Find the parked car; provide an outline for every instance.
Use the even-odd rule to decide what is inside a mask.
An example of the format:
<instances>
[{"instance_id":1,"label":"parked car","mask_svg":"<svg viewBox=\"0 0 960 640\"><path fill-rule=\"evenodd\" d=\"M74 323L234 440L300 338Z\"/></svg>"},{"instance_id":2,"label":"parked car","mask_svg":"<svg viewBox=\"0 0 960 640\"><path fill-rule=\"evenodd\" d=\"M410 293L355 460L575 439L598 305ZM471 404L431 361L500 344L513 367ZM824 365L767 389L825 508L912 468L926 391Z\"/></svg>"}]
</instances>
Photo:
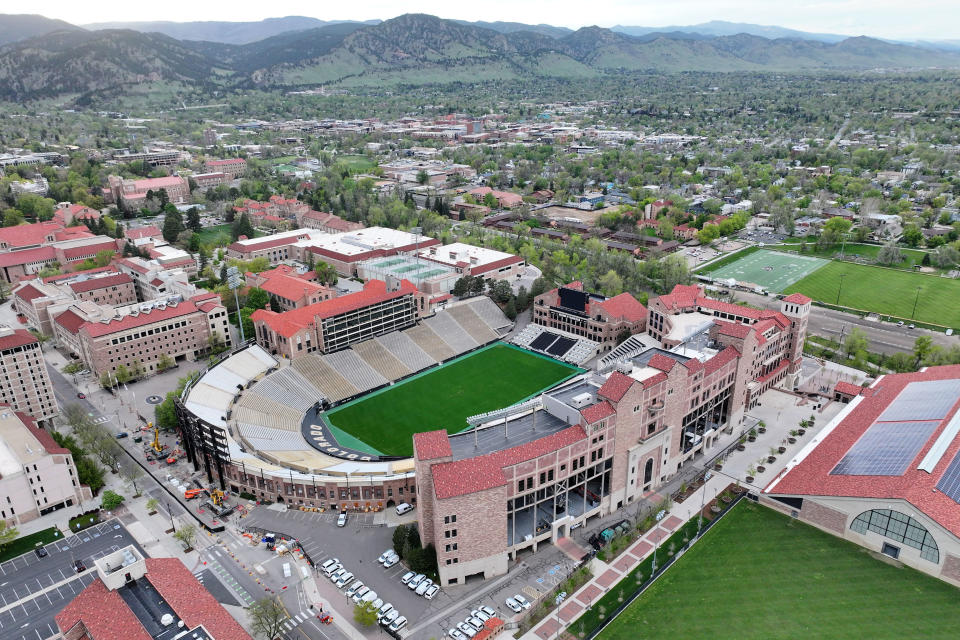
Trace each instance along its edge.
<instances>
[{"instance_id":1,"label":"parked car","mask_svg":"<svg viewBox=\"0 0 960 640\"><path fill-rule=\"evenodd\" d=\"M424 595L428 588L433 585L433 581L430 579L426 579L421 582L418 586L415 591L416 594L421 596Z\"/></svg>"},{"instance_id":2,"label":"parked car","mask_svg":"<svg viewBox=\"0 0 960 640\"><path fill-rule=\"evenodd\" d=\"M417 574L412 571L408 571L401 579L401 584L407 585Z\"/></svg>"},{"instance_id":3,"label":"parked car","mask_svg":"<svg viewBox=\"0 0 960 640\"><path fill-rule=\"evenodd\" d=\"M427 577L423 574L417 574L414 578L407 583L407 587L412 590L415 590Z\"/></svg>"},{"instance_id":4,"label":"parked car","mask_svg":"<svg viewBox=\"0 0 960 640\"><path fill-rule=\"evenodd\" d=\"M347 590L345 594L348 598L352 598L355 594L360 588L364 587L364 583L360 580L356 580Z\"/></svg>"},{"instance_id":5,"label":"parked car","mask_svg":"<svg viewBox=\"0 0 960 640\"><path fill-rule=\"evenodd\" d=\"M34 550L38 558L42 558L47 557L48 553L44 547L40 546L41 547L36 547Z\"/></svg>"},{"instance_id":6,"label":"parked car","mask_svg":"<svg viewBox=\"0 0 960 640\"><path fill-rule=\"evenodd\" d=\"M413 510L415 508L411 504L404 502L396 507L396 513L398 516L403 515Z\"/></svg>"},{"instance_id":7,"label":"parked car","mask_svg":"<svg viewBox=\"0 0 960 640\"><path fill-rule=\"evenodd\" d=\"M327 560L321 564L321 568L325 573L332 567L339 564L339 560L336 558L332 558Z\"/></svg>"},{"instance_id":8,"label":"parked car","mask_svg":"<svg viewBox=\"0 0 960 640\"><path fill-rule=\"evenodd\" d=\"M388 549L381 554L378 558L378 563L382 564L391 556L395 554L395 551L392 549Z\"/></svg>"},{"instance_id":9,"label":"parked car","mask_svg":"<svg viewBox=\"0 0 960 640\"><path fill-rule=\"evenodd\" d=\"M487 614L477 609L471 611L471 616L478 619L482 622L486 622L490 618Z\"/></svg>"},{"instance_id":10,"label":"parked car","mask_svg":"<svg viewBox=\"0 0 960 640\"><path fill-rule=\"evenodd\" d=\"M391 603L386 603L379 608L377 613L378 621L386 615L392 610L395 609Z\"/></svg>"},{"instance_id":11,"label":"parked car","mask_svg":"<svg viewBox=\"0 0 960 640\"><path fill-rule=\"evenodd\" d=\"M387 612L380 620L380 625L387 626L399 617L399 611L394 608Z\"/></svg>"},{"instance_id":12,"label":"parked car","mask_svg":"<svg viewBox=\"0 0 960 640\"><path fill-rule=\"evenodd\" d=\"M324 572L329 578L333 579L334 575L339 571L343 571L345 570L341 564L338 562L324 570Z\"/></svg>"},{"instance_id":13,"label":"parked car","mask_svg":"<svg viewBox=\"0 0 960 640\"><path fill-rule=\"evenodd\" d=\"M454 640L466 640L465 634L456 628L451 628L448 632L448 636Z\"/></svg>"},{"instance_id":14,"label":"parked car","mask_svg":"<svg viewBox=\"0 0 960 640\"><path fill-rule=\"evenodd\" d=\"M350 572L346 572L340 576L336 583L337 588L341 589L351 582L355 576Z\"/></svg>"},{"instance_id":15,"label":"parked car","mask_svg":"<svg viewBox=\"0 0 960 640\"><path fill-rule=\"evenodd\" d=\"M531 607L531 603L523 596L519 594L515 594L513 597L516 602L524 609L528 609Z\"/></svg>"},{"instance_id":16,"label":"parked car","mask_svg":"<svg viewBox=\"0 0 960 640\"><path fill-rule=\"evenodd\" d=\"M77 398L80 399L86 399L86 395L82 392L77 394Z\"/></svg>"},{"instance_id":17,"label":"parked car","mask_svg":"<svg viewBox=\"0 0 960 640\"><path fill-rule=\"evenodd\" d=\"M389 625L389 630L393 632L397 632L405 626L408 620L403 616L399 616Z\"/></svg>"},{"instance_id":18,"label":"parked car","mask_svg":"<svg viewBox=\"0 0 960 640\"><path fill-rule=\"evenodd\" d=\"M347 512L340 512L337 519L337 523L336 523L338 527L345 527L347 523Z\"/></svg>"},{"instance_id":19,"label":"parked car","mask_svg":"<svg viewBox=\"0 0 960 640\"><path fill-rule=\"evenodd\" d=\"M477 608L491 618L493 617L497 617L497 613L494 609L486 605L482 605Z\"/></svg>"},{"instance_id":20,"label":"parked car","mask_svg":"<svg viewBox=\"0 0 960 640\"><path fill-rule=\"evenodd\" d=\"M522 607L513 597L508 597L505 602L506 606L516 613L520 613L522 611Z\"/></svg>"},{"instance_id":21,"label":"parked car","mask_svg":"<svg viewBox=\"0 0 960 640\"><path fill-rule=\"evenodd\" d=\"M129 436L129 432L123 431L116 434L116 438L119 439L127 438Z\"/></svg>"},{"instance_id":22,"label":"parked car","mask_svg":"<svg viewBox=\"0 0 960 640\"><path fill-rule=\"evenodd\" d=\"M394 554L387 559L383 564L384 568L389 568L393 566L398 563L400 559L398 555Z\"/></svg>"},{"instance_id":23,"label":"parked car","mask_svg":"<svg viewBox=\"0 0 960 640\"><path fill-rule=\"evenodd\" d=\"M433 584L425 591L424 596L427 600L432 600L439 590L439 585Z\"/></svg>"},{"instance_id":24,"label":"parked car","mask_svg":"<svg viewBox=\"0 0 960 640\"><path fill-rule=\"evenodd\" d=\"M483 629L484 625L483 621L475 617L470 616L465 622L469 625L475 628L478 632Z\"/></svg>"},{"instance_id":25,"label":"parked car","mask_svg":"<svg viewBox=\"0 0 960 640\"><path fill-rule=\"evenodd\" d=\"M353 595L351 599L356 604L360 604L361 600L369 593L371 593L370 587L365 586L361 586ZM374 591L373 593L374 597L376 594Z\"/></svg>"},{"instance_id":26,"label":"parked car","mask_svg":"<svg viewBox=\"0 0 960 640\"><path fill-rule=\"evenodd\" d=\"M457 624L457 629L469 638L473 638L477 632L473 627L465 623L462 622Z\"/></svg>"},{"instance_id":27,"label":"parked car","mask_svg":"<svg viewBox=\"0 0 960 640\"><path fill-rule=\"evenodd\" d=\"M76 560L74 564L74 569L76 573L81 573L86 570L86 567L82 560Z\"/></svg>"}]
</instances>

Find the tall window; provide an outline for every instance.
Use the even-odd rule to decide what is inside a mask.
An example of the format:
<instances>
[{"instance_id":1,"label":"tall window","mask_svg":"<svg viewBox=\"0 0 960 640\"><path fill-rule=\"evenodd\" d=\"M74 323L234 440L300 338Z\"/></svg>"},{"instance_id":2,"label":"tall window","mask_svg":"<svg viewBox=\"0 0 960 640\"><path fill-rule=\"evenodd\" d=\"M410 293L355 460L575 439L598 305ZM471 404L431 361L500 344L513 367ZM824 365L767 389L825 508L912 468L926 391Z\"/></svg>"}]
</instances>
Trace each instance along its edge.
<instances>
[{"instance_id":1,"label":"tall window","mask_svg":"<svg viewBox=\"0 0 960 640\"><path fill-rule=\"evenodd\" d=\"M863 534L870 531L920 550L921 558L939 564L939 552L937 544L926 528L914 519L900 512L886 509L878 509L861 513L851 524L850 530Z\"/></svg>"},{"instance_id":2,"label":"tall window","mask_svg":"<svg viewBox=\"0 0 960 640\"><path fill-rule=\"evenodd\" d=\"M643 485L652 481L653 465L653 458L649 458L645 465Z\"/></svg>"}]
</instances>

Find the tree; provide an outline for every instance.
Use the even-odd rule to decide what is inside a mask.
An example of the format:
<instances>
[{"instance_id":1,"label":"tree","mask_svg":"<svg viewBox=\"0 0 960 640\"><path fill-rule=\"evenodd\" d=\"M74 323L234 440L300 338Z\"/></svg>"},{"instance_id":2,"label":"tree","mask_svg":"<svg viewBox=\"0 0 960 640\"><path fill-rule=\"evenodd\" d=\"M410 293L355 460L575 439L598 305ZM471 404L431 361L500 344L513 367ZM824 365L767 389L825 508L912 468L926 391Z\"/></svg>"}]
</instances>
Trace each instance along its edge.
<instances>
[{"instance_id":1,"label":"tree","mask_svg":"<svg viewBox=\"0 0 960 640\"><path fill-rule=\"evenodd\" d=\"M416 179L419 185L424 185L429 181L429 175L425 170L421 170L416 174Z\"/></svg>"},{"instance_id":2,"label":"tree","mask_svg":"<svg viewBox=\"0 0 960 640\"><path fill-rule=\"evenodd\" d=\"M272 640L285 631L283 624L287 619L287 613L277 596L258 600L248 608L248 613L254 634L265 640Z\"/></svg>"},{"instance_id":3,"label":"tree","mask_svg":"<svg viewBox=\"0 0 960 640\"><path fill-rule=\"evenodd\" d=\"M248 238L252 238L256 235L247 213L242 213L240 218L235 220L231 227L231 233L233 240L237 240L241 236L245 236Z\"/></svg>"},{"instance_id":4,"label":"tree","mask_svg":"<svg viewBox=\"0 0 960 640\"><path fill-rule=\"evenodd\" d=\"M185 230L184 227L182 217L178 211L174 210L165 214L164 223L162 231L163 238L169 243L174 244L180 235Z\"/></svg>"},{"instance_id":5,"label":"tree","mask_svg":"<svg viewBox=\"0 0 960 640\"><path fill-rule=\"evenodd\" d=\"M784 232L792 236L795 230L794 212L792 208L788 205L780 203L773 207L770 213L769 223L775 230Z\"/></svg>"},{"instance_id":6,"label":"tree","mask_svg":"<svg viewBox=\"0 0 960 640\"><path fill-rule=\"evenodd\" d=\"M504 308L504 313L508 319L512 321L516 319L517 315L517 308L515 299L511 297Z\"/></svg>"},{"instance_id":7,"label":"tree","mask_svg":"<svg viewBox=\"0 0 960 640\"><path fill-rule=\"evenodd\" d=\"M155 498L151 497L146 501L145 506L149 513L156 513L159 507L159 501Z\"/></svg>"},{"instance_id":8,"label":"tree","mask_svg":"<svg viewBox=\"0 0 960 640\"><path fill-rule=\"evenodd\" d=\"M470 276L463 276L456 281L452 290L452 293L455 297L462 298L470 291Z\"/></svg>"},{"instance_id":9,"label":"tree","mask_svg":"<svg viewBox=\"0 0 960 640\"><path fill-rule=\"evenodd\" d=\"M915 367L919 368L924 359L930 354L933 349L933 345L932 338L928 336L920 336L916 338L914 346Z\"/></svg>"},{"instance_id":10,"label":"tree","mask_svg":"<svg viewBox=\"0 0 960 640\"><path fill-rule=\"evenodd\" d=\"M15 209L8 209L3 216L3 226L6 227L17 226L24 223L25 221L23 214L19 211Z\"/></svg>"},{"instance_id":11,"label":"tree","mask_svg":"<svg viewBox=\"0 0 960 640\"><path fill-rule=\"evenodd\" d=\"M369 627L377 622L378 612L373 606L373 602L364 602L354 606L354 618L357 623L364 627Z\"/></svg>"},{"instance_id":12,"label":"tree","mask_svg":"<svg viewBox=\"0 0 960 640\"><path fill-rule=\"evenodd\" d=\"M255 326L250 317L255 310L248 307L243 307L240 311L240 316L244 335L246 339L252 339L255 335Z\"/></svg>"},{"instance_id":13,"label":"tree","mask_svg":"<svg viewBox=\"0 0 960 640\"><path fill-rule=\"evenodd\" d=\"M116 493L111 490L106 490L103 494L102 499L101 508L107 511L112 511L118 508L125 500L124 496Z\"/></svg>"},{"instance_id":14,"label":"tree","mask_svg":"<svg viewBox=\"0 0 960 640\"><path fill-rule=\"evenodd\" d=\"M720 237L720 228L714 224L706 224L698 233L698 239L701 244L708 245Z\"/></svg>"},{"instance_id":15,"label":"tree","mask_svg":"<svg viewBox=\"0 0 960 640\"><path fill-rule=\"evenodd\" d=\"M255 287L249 290L246 302L245 307L255 310L260 309L266 309L270 302L270 295L265 290Z\"/></svg>"},{"instance_id":16,"label":"tree","mask_svg":"<svg viewBox=\"0 0 960 640\"><path fill-rule=\"evenodd\" d=\"M161 353L158 358L156 362L156 368L158 372L162 372L174 366L174 360L166 353Z\"/></svg>"},{"instance_id":17,"label":"tree","mask_svg":"<svg viewBox=\"0 0 960 640\"><path fill-rule=\"evenodd\" d=\"M495 280L497 281L492 281L489 287L489 295L495 302L502 303L508 302L512 297L512 291L509 282L502 280Z\"/></svg>"},{"instance_id":18,"label":"tree","mask_svg":"<svg viewBox=\"0 0 960 640\"><path fill-rule=\"evenodd\" d=\"M393 549L402 559L404 556L404 552L408 537L408 525L398 525L392 535Z\"/></svg>"},{"instance_id":19,"label":"tree","mask_svg":"<svg viewBox=\"0 0 960 640\"><path fill-rule=\"evenodd\" d=\"M931 261L933 265L943 269L951 267L960 262L960 254L952 245L942 245L936 249L931 257Z\"/></svg>"},{"instance_id":20,"label":"tree","mask_svg":"<svg viewBox=\"0 0 960 640\"><path fill-rule=\"evenodd\" d=\"M9 283L4 280L0 280L0 302L5 302L9 297L11 293L11 287Z\"/></svg>"},{"instance_id":21,"label":"tree","mask_svg":"<svg viewBox=\"0 0 960 640\"><path fill-rule=\"evenodd\" d=\"M520 286L516 298L516 307L518 311L524 311L530 306L531 300L529 294L524 286Z\"/></svg>"},{"instance_id":22,"label":"tree","mask_svg":"<svg viewBox=\"0 0 960 640\"><path fill-rule=\"evenodd\" d=\"M470 283L470 293L473 295L479 295L483 293L485 285L485 283L482 277L474 277Z\"/></svg>"},{"instance_id":23,"label":"tree","mask_svg":"<svg viewBox=\"0 0 960 640\"><path fill-rule=\"evenodd\" d=\"M831 218L824 223L824 230L837 235L837 236L841 236L849 231L852 226L852 222L844 218L837 216Z\"/></svg>"},{"instance_id":24,"label":"tree","mask_svg":"<svg viewBox=\"0 0 960 640\"><path fill-rule=\"evenodd\" d=\"M184 545L185 549L191 549L196 539L197 529L195 525L188 523L180 526L174 534L174 538L181 542Z\"/></svg>"},{"instance_id":25,"label":"tree","mask_svg":"<svg viewBox=\"0 0 960 640\"><path fill-rule=\"evenodd\" d=\"M200 219L199 210L195 207L190 207L187 212L187 216L186 227L198 233L202 228Z\"/></svg>"},{"instance_id":26,"label":"tree","mask_svg":"<svg viewBox=\"0 0 960 640\"><path fill-rule=\"evenodd\" d=\"M13 527L8 527L5 520L0 519L0 551L8 544L18 537L19 533L17 529Z\"/></svg>"},{"instance_id":27,"label":"tree","mask_svg":"<svg viewBox=\"0 0 960 640\"><path fill-rule=\"evenodd\" d=\"M895 241L890 241L883 246L878 252L877 257L877 262L882 265L889 265L898 264L903 261L902 253Z\"/></svg>"},{"instance_id":28,"label":"tree","mask_svg":"<svg viewBox=\"0 0 960 640\"><path fill-rule=\"evenodd\" d=\"M844 346L844 350L849 357L860 359L864 357L867 352L869 344L866 332L857 327L854 327L847 338Z\"/></svg>"},{"instance_id":29,"label":"tree","mask_svg":"<svg viewBox=\"0 0 960 640\"><path fill-rule=\"evenodd\" d=\"M914 224L908 224L904 229L902 237L904 242L911 247L918 247L923 241L923 232Z\"/></svg>"},{"instance_id":30,"label":"tree","mask_svg":"<svg viewBox=\"0 0 960 640\"><path fill-rule=\"evenodd\" d=\"M597 284L604 295L611 297L618 295L623 292L623 282L621 277L615 271L611 269L597 280Z\"/></svg>"}]
</instances>

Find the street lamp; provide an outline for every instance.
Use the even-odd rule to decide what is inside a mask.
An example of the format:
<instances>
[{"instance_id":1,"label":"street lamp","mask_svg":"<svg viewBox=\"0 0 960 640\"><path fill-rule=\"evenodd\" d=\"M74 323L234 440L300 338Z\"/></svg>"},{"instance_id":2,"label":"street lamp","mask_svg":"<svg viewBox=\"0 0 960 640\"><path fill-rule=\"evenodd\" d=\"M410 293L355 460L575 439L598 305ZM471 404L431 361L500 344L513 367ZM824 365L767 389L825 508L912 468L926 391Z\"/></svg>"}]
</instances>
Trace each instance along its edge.
<instances>
[{"instance_id":1,"label":"street lamp","mask_svg":"<svg viewBox=\"0 0 960 640\"><path fill-rule=\"evenodd\" d=\"M915 288L917 293L916 292L915 302L911 315L911 319L914 319L919 297L922 287L919 286Z\"/></svg>"},{"instance_id":2,"label":"street lamp","mask_svg":"<svg viewBox=\"0 0 960 640\"><path fill-rule=\"evenodd\" d=\"M244 332L237 291L242 284L240 273L237 267L232 266L227 269L227 283L229 287L234 292L238 318L238 324L240 329L241 343L245 342Z\"/></svg>"},{"instance_id":3,"label":"street lamp","mask_svg":"<svg viewBox=\"0 0 960 640\"><path fill-rule=\"evenodd\" d=\"M660 538L658 535L658 539L655 542L651 573L651 578L656 574L657 566L657 561L656 556L659 545ZM661 510L656 514L655 519L658 524L661 521L665 514L665 510Z\"/></svg>"},{"instance_id":4,"label":"street lamp","mask_svg":"<svg viewBox=\"0 0 960 640\"><path fill-rule=\"evenodd\" d=\"M839 275L840 280L838 288L837 298L836 300L836 304L839 305L840 293L841 295L843 280L847 274L845 273Z\"/></svg>"}]
</instances>

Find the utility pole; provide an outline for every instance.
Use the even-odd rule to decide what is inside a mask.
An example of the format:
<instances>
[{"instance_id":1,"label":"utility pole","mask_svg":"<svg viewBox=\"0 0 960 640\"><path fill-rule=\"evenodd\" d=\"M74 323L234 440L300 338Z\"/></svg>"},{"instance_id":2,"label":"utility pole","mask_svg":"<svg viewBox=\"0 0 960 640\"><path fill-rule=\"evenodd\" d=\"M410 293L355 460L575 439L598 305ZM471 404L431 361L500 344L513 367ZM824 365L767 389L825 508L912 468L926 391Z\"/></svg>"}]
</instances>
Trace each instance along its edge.
<instances>
[{"instance_id":1,"label":"utility pole","mask_svg":"<svg viewBox=\"0 0 960 640\"><path fill-rule=\"evenodd\" d=\"M839 305L840 296L842 289L843 279L848 275L844 273L839 275L840 281L838 288L837 298L836 300L836 304Z\"/></svg>"},{"instance_id":2,"label":"utility pole","mask_svg":"<svg viewBox=\"0 0 960 640\"><path fill-rule=\"evenodd\" d=\"M237 291L242 284L242 280L239 271L236 267L230 266L227 271L227 281L229 288L233 289L237 309L238 323L240 329L241 343L245 342L244 332Z\"/></svg>"},{"instance_id":3,"label":"utility pole","mask_svg":"<svg viewBox=\"0 0 960 640\"><path fill-rule=\"evenodd\" d=\"M922 288L920 286L916 287L916 292L917 290L915 301L911 315L911 319L914 319L920 293Z\"/></svg>"}]
</instances>

